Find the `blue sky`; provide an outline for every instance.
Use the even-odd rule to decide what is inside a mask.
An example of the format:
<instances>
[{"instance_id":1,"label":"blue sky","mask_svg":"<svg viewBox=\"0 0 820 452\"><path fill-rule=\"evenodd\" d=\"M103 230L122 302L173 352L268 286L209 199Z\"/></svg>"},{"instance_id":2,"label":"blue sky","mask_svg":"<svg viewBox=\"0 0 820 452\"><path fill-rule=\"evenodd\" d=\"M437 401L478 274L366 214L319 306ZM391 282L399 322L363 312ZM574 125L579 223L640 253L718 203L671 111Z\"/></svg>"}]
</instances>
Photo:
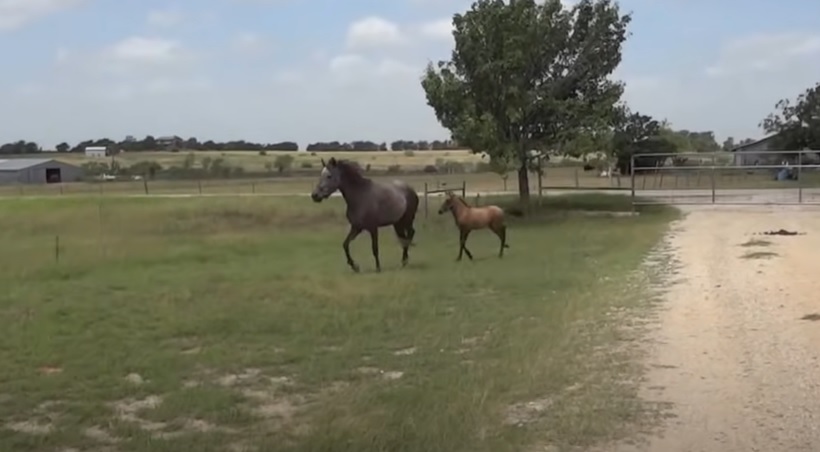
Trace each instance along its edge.
<instances>
[{"instance_id":1,"label":"blue sky","mask_svg":"<svg viewBox=\"0 0 820 452\"><path fill-rule=\"evenodd\" d=\"M469 0L179 0L0 0L0 56L9 68L0 74L0 98L6 101L0 115L0 142L29 138L49 148L64 140L71 143L88 138L176 134L216 140L243 139L267 142L293 140L305 144L311 141L368 139L380 141L447 138L425 101L418 81L425 62L448 56L451 46L447 25L452 14L469 8ZM623 63L614 76L628 83L624 99L636 110L671 121L675 128L714 131L719 137L754 138L763 135L757 125L781 97L793 97L820 80L820 3L794 0L775 2L759 0L621 0L622 9L633 12L632 35L626 45Z\"/></svg>"}]
</instances>

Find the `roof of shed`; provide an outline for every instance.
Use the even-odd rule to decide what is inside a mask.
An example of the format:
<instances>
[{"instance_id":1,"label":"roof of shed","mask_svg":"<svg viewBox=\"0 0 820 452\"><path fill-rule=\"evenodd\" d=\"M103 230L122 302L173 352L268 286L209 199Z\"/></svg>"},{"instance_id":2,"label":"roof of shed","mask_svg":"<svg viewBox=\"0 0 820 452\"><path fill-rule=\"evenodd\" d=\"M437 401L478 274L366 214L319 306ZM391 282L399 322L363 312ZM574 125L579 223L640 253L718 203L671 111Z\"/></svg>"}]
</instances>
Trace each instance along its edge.
<instances>
[{"instance_id":1,"label":"roof of shed","mask_svg":"<svg viewBox=\"0 0 820 452\"><path fill-rule=\"evenodd\" d=\"M774 134L752 142L737 146L731 149L730 152L742 151L744 149L773 139L779 135L777 134Z\"/></svg>"},{"instance_id":2,"label":"roof of shed","mask_svg":"<svg viewBox=\"0 0 820 452\"><path fill-rule=\"evenodd\" d=\"M54 159L47 159L25 158L20 158L18 159L14 159L0 160L0 171L16 171L25 169L45 163L54 161Z\"/></svg>"}]
</instances>

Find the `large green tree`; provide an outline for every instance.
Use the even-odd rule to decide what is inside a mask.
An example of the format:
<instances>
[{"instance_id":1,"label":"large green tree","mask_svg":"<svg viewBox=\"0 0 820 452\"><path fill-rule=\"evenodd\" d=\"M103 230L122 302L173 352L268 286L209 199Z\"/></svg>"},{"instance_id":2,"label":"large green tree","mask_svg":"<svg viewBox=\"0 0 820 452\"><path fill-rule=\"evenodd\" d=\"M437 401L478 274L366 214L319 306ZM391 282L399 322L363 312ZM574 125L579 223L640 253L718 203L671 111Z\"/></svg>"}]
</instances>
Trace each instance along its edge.
<instances>
[{"instance_id":1,"label":"large green tree","mask_svg":"<svg viewBox=\"0 0 820 452\"><path fill-rule=\"evenodd\" d=\"M584 127L596 128L607 122L623 91L622 85L608 78L620 63L622 46L626 38L630 16L621 14L617 4L609 0L582 0L571 8L563 8L560 0L547 0L541 3L531 0L477 0L468 11L453 17L455 47L450 60L428 65L422 84L428 102L442 125L451 131L453 139L475 151L510 158L517 166L520 198L525 202L529 200L528 170L533 166L531 150L556 151Z\"/></svg>"},{"instance_id":2,"label":"large green tree","mask_svg":"<svg viewBox=\"0 0 820 452\"><path fill-rule=\"evenodd\" d=\"M771 114L760 123L761 127L768 133L777 135L775 142L776 148L787 150L820 149L820 82L808 89L804 93L800 94L794 102L788 99L782 99L774 106L779 112Z\"/></svg>"}]
</instances>

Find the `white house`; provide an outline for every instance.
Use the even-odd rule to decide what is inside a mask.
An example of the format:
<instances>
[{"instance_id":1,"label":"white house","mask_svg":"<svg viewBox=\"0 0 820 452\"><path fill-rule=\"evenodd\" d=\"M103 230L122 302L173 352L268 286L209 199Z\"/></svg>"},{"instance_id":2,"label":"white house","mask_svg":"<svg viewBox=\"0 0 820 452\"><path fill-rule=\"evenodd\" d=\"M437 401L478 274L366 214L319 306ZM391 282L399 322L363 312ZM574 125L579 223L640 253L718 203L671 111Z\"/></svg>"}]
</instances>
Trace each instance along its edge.
<instances>
[{"instance_id":1,"label":"white house","mask_svg":"<svg viewBox=\"0 0 820 452\"><path fill-rule=\"evenodd\" d=\"M86 157L95 158L105 158L108 154L107 147L103 146L86 146L84 152Z\"/></svg>"}]
</instances>

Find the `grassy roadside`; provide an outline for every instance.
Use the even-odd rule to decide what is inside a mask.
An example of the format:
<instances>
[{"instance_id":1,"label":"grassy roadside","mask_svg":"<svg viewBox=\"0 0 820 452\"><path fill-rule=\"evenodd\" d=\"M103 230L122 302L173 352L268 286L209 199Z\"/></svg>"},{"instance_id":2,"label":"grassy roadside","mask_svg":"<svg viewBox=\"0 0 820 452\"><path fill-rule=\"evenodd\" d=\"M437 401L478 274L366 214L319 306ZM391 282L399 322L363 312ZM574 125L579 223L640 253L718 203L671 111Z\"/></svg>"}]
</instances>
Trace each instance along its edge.
<instances>
[{"instance_id":1,"label":"grassy roadside","mask_svg":"<svg viewBox=\"0 0 820 452\"><path fill-rule=\"evenodd\" d=\"M251 450L314 451L514 451L531 444L549 444L559 448L588 445L615 436L625 422L638 421L643 408L627 387L616 384L634 369L612 348L620 333L610 313L640 304L642 292L626 279L660 237L674 214L664 209L649 209L636 218L590 218L564 213L581 205L619 211L619 197L588 196L548 199L541 213L510 224L510 254L498 261L494 236L476 232L469 243L477 261L456 263L457 235L446 215L421 222L409 268L398 270L400 250L388 230L381 235L383 274L374 274L366 235L354 242L353 253L366 272L355 276L345 267L340 245L346 230L339 203L316 205L301 199L128 199L100 207L94 200L11 200L0 205L0 238L10 252L0 256L1 282L11 290L0 296L0 324L5 334L0 346L1 443L16 451L109 447L119 451ZM55 231L62 236L63 259L55 264L51 249Z\"/></svg>"}]
</instances>

